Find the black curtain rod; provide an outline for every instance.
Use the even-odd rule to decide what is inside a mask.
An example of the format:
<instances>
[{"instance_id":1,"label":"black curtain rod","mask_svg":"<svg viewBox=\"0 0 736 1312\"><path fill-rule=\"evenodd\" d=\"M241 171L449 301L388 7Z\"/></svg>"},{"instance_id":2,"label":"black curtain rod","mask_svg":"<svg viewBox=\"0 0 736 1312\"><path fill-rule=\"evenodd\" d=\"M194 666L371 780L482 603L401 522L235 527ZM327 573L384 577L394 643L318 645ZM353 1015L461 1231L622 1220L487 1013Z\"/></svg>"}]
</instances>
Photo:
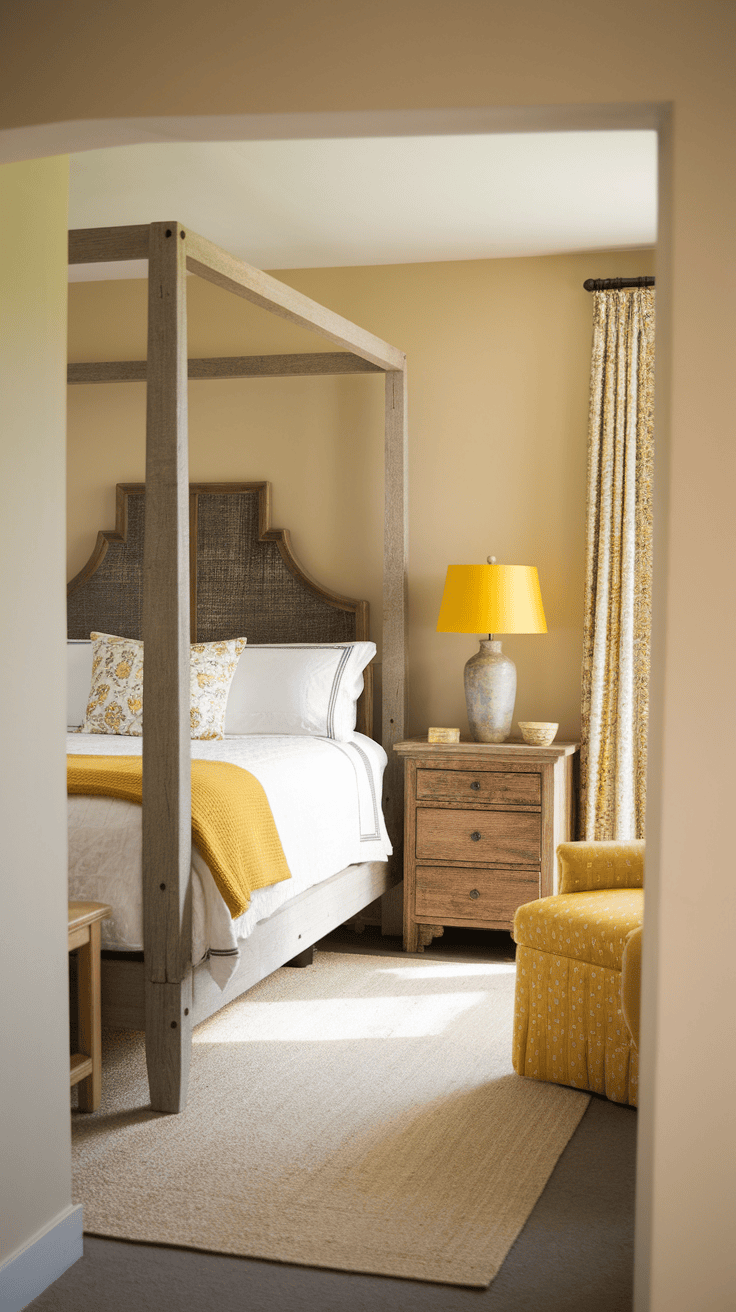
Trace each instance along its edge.
<instances>
[{"instance_id":1,"label":"black curtain rod","mask_svg":"<svg viewBox=\"0 0 736 1312\"><path fill-rule=\"evenodd\" d=\"M656 285L654 276L642 276L635 278L586 279L583 285L585 290L591 292L596 291L617 290L631 288L652 288Z\"/></svg>"}]
</instances>

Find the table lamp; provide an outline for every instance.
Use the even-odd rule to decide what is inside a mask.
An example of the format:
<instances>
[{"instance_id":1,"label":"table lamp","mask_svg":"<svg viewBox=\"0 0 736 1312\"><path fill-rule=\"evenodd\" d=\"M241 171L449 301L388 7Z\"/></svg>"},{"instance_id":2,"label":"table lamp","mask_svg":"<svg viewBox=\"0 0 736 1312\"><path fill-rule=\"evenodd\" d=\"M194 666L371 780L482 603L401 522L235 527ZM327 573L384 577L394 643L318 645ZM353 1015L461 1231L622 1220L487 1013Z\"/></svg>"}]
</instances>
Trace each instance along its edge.
<instances>
[{"instance_id":1,"label":"table lamp","mask_svg":"<svg viewBox=\"0 0 736 1312\"><path fill-rule=\"evenodd\" d=\"M480 742L499 743L507 739L510 731L516 694L516 668L513 661L503 653L495 634L522 633L546 633L547 629L536 566L498 565L495 557L488 557L485 565L452 565L448 567L437 627L437 632L488 633L488 640L481 639L479 651L465 664L464 679L468 718L473 739Z\"/></svg>"}]
</instances>

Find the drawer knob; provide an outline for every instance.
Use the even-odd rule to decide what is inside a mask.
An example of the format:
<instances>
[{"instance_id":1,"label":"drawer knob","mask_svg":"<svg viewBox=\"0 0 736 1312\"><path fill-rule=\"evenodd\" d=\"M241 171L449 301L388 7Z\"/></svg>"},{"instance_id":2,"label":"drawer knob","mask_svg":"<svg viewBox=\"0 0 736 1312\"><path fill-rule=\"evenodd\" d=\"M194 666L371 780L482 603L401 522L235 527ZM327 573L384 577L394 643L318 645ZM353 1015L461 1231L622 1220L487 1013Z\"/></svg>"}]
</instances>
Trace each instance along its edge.
<instances>
[{"instance_id":1,"label":"drawer knob","mask_svg":"<svg viewBox=\"0 0 736 1312\"><path fill-rule=\"evenodd\" d=\"M479 831L473 831L470 836L473 842L474 841L476 842L481 840L481 835Z\"/></svg>"},{"instance_id":2,"label":"drawer knob","mask_svg":"<svg viewBox=\"0 0 736 1312\"><path fill-rule=\"evenodd\" d=\"M479 781L473 781L470 785L471 790L476 791L480 791L481 785Z\"/></svg>"},{"instance_id":3,"label":"drawer knob","mask_svg":"<svg viewBox=\"0 0 736 1312\"><path fill-rule=\"evenodd\" d=\"M479 890L475 889L472 889L469 895L471 899L478 899L480 895Z\"/></svg>"}]
</instances>

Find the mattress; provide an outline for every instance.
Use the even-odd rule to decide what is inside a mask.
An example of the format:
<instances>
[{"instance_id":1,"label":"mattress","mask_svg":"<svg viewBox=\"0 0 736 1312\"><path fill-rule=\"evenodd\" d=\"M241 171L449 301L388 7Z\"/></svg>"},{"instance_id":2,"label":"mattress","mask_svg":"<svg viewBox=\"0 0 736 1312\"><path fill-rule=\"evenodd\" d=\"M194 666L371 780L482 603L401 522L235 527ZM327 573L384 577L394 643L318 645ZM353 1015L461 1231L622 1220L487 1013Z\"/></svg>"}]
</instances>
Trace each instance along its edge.
<instances>
[{"instance_id":1,"label":"mattress","mask_svg":"<svg viewBox=\"0 0 736 1312\"><path fill-rule=\"evenodd\" d=\"M382 778L387 759L383 747L357 732L345 741L310 736L262 735L227 736L221 741L192 740L192 758L228 761L248 770L260 780L269 801L292 879L254 892L248 909L233 921L207 866L195 846L192 851L192 962L196 965L205 960L218 987L223 989L238 964L239 946L257 924L294 897L351 864L387 859L392 851L380 807ZM114 915L102 923L102 948L123 951L142 950L141 807L134 803L105 797L69 796L68 801L69 829L69 898L110 903ZM141 755L142 738L69 733L66 746L69 754Z\"/></svg>"}]
</instances>

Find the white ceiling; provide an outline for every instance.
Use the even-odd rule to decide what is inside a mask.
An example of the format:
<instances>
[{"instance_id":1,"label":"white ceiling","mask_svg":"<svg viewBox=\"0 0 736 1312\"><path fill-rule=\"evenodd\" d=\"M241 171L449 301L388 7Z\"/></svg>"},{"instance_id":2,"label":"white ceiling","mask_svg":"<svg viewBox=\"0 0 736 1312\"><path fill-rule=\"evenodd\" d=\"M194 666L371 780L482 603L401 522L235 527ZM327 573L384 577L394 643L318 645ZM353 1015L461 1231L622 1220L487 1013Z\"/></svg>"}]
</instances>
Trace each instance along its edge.
<instances>
[{"instance_id":1,"label":"white ceiling","mask_svg":"<svg viewBox=\"0 0 736 1312\"><path fill-rule=\"evenodd\" d=\"M93 227L177 220L259 268L274 269L482 259L652 246L656 239L656 133L652 131L591 131L420 137L149 144L88 151L71 156L69 227ZM75 266L69 271L72 279L146 276L145 262L122 265Z\"/></svg>"}]
</instances>

